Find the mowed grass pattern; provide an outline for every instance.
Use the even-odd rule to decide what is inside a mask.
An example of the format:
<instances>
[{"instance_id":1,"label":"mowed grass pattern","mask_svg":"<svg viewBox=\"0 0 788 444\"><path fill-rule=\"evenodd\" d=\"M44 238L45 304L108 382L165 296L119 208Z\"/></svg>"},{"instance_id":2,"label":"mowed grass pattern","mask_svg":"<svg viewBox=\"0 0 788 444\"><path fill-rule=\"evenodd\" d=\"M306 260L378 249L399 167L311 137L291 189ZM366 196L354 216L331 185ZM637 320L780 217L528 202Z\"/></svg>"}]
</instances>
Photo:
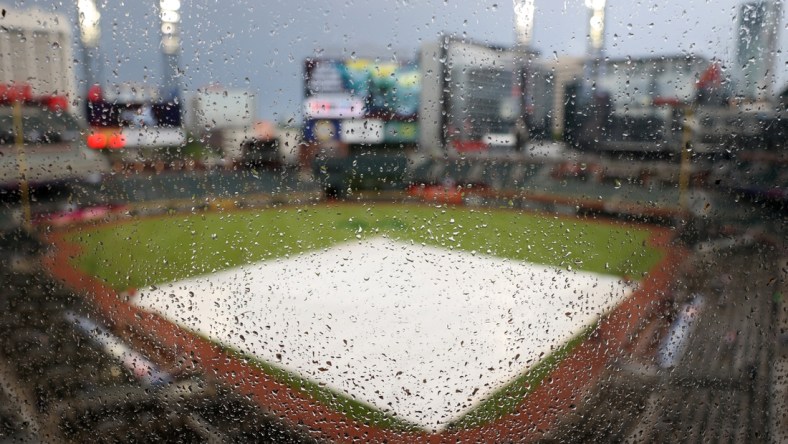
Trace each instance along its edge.
<instances>
[{"instance_id":1,"label":"mowed grass pattern","mask_svg":"<svg viewBox=\"0 0 788 444\"><path fill-rule=\"evenodd\" d=\"M177 280L260 261L293 256L307 251L327 248L338 243L362 240L372 236L388 236L393 239L529 262L638 279L660 260L661 252L648 246L649 230L642 227L505 210L452 208L411 205L374 204L366 205L338 204L322 204L313 206L285 207L227 213L205 213L138 220L104 227L84 228L69 235L68 240L82 246L82 252L75 260L77 266L119 290L138 288Z\"/></svg>"}]
</instances>

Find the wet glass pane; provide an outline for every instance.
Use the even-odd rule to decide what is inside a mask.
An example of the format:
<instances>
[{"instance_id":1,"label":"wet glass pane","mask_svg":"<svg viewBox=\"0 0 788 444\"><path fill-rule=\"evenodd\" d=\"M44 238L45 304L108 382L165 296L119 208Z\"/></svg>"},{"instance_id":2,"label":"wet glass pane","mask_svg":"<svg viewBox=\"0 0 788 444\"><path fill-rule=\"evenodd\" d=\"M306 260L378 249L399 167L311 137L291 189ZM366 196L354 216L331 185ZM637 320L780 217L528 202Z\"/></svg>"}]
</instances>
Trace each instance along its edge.
<instances>
[{"instance_id":1,"label":"wet glass pane","mask_svg":"<svg viewBox=\"0 0 788 444\"><path fill-rule=\"evenodd\" d=\"M0 3L0 372L0 442L783 442L788 440L786 416L788 353L786 214L788 175L788 28L781 0L644 3L598 0L552 2L235 2L168 0L131 3L20 1Z\"/></svg>"}]
</instances>

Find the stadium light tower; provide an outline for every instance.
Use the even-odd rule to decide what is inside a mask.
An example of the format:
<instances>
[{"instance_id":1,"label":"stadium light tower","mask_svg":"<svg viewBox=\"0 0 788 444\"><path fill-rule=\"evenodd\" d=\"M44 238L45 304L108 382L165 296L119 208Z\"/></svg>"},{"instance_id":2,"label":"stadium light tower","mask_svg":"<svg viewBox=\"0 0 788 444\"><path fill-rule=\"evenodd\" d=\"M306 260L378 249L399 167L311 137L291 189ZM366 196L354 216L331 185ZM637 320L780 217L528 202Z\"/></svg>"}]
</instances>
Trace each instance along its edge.
<instances>
[{"instance_id":1,"label":"stadium light tower","mask_svg":"<svg viewBox=\"0 0 788 444\"><path fill-rule=\"evenodd\" d=\"M180 0L159 0L160 10L162 39L161 44L164 60L164 89L168 99L173 100L179 99L180 93L179 73L180 39L180 14L181 4Z\"/></svg>"},{"instance_id":2,"label":"stadium light tower","mask_svg":"<svg viewBox=\"0 0 788 444\"><path fill-rule=\"evenodd\" d=\"M589 10L589 27L588 58L586 65L586 79L595 86L600 76L603 68L604 48L604 39L605 17L606 0L585 0L585 5Z\"/></svg>"},{"instance_id":3,"label":"stadium light tower","mask_svg":"<svg viewBox=\"0 0 788 444\"><path fill-rule=\"evenodd\" d=\"M514 0L514 5L515 27L517 45L524 48L530 47L532 41L534 21L535 0Z\"/></svg>"},{"instance_id":4,"label":"stadium light tower","mask_svg":"<svg viewBox=\"0 0 788 444\"><path fill-rule=\"evenodd\" d=\"M516 55L515 61L518 65L517 74L520 87L520 111L515 124L515 146L517 150L522 151L528 136L527 122L528 102L528 81L531 58L535 55L531 47L533 35L535 4L535 0L513 0L516 41L515 49Z\"/></svg>"},{"instance_id":5,"label":"stadium light tower","mask_svg":"<svg viewBox=\"0 0 788 444\"><path fill-rule=\"evenodd\" d=\"M589 48L592 56L599 57L604 53L604 36L606 0L585 0L585 6L590 10L589 27Z\"/></svg>"},{"instance_id":6,"label":"stadium light tower","mask_svg":"<svg viewBox=\"0 0 788 444\"><path fill-rule=\"evenodd\" d=\"M97 8L94 0L77 0L77 6L78 22L80 34L80 39L84 56L83 67L86 86L86 90L96 83L99 76L97 71L95 74L93 68L94 62L97 58L96 54L101 33L100 30L100 21L101 15ZM100 69L100 64L98 64L96 69Z\"/></svg>"}]
</instances>

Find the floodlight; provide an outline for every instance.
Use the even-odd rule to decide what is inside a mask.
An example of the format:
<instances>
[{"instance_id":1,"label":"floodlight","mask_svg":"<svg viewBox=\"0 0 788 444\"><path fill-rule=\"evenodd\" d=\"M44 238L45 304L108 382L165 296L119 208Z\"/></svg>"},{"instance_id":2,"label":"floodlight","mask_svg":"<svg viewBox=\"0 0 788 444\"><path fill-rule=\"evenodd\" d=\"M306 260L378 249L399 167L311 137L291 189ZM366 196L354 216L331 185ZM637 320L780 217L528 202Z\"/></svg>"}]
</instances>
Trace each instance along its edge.
<instances>
[{"instance_id":1,"label":"floodlight","mask_svg":"<svg viewBox=\"0 0 788 444\"><path fill-rule=\"evenodd\" d=\"M80 38L84 46L92 48L97 47L100 36L100 29L99 24L100 18L100 14L93 0L78 0L77 5L79 17Z\"/></svg>"},{"instance_id":2,"label":"floodlight","mask_svg":"<svg viewBox=\"0 0 788 444\"><path fill-rule=\"evenodd\" d=\"M606 2L606 0L585 0L585 6L590 9L596 10L600 10L605 8Z\"/></svg>"},{"instance_id":3,"label":"floodlight","mask_svg":"<svg viewBox=\"0 0 788 444\"><path fill-rule=\"evenodd\" d=\"M177 11L169 10L162 10L161 13L161 18L162 22L169 23L178 23L180 20L180 16L178 12Z\"/></svg>"},{"instance_id":4,"label":"floodlight","mask_svg":"<svg viewBox=\"0 0 788 444\"><path fill-rule=\"evenodd\" d=\"M524 46L529 46L532 38L534 21L534 4L535 0L514 0L515 29L517 37L517 43Z\"/></svg>"},{"instance_id":5,"label":"floodlight","mask_svg":"<svg viewBox=\"0 0 788 444\"><path fill-rule=\"evenodd\" d=\"M162 10L178 11L180 9L181 5L181 4L180 0L161 0L160 2L160 6Z\"/></svg>"}]
</instances>

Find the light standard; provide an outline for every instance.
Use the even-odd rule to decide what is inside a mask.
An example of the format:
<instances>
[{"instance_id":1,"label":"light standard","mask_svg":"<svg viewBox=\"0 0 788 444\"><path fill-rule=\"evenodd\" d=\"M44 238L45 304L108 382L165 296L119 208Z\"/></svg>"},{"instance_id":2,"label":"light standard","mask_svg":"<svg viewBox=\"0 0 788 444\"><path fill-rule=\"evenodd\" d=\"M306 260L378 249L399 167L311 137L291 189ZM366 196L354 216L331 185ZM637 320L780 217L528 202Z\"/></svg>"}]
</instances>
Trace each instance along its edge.
<instances>
[{"instance_id":1,"label":"light standard","mask_svg":"<svg viewBox=\"0 0 788 444\"><path fill-rule=\"evenodd\" d=\"M515 27L517 45L526 48L530 47L533 32L534 20L535 0L514 0L514 5Z\"/></svg>"},{"instance_id":2,"label":"light standard","mask_svg":"<svg viewBox=\"0 0 788 444\"><path fill-rule=\"evenodd\" d=\"M97 8L94 0L78 0L77 5L78 21L81 41L84 57L83 68L86 87L86 91L98 81L99 74L94 75L93 68L94 61L101 33L100 30L100 21L101 15Z\"/></svg>"},{"instance_id":3,"label":"light standard","mask_svg":"<svg viewBox=\"0 0 788 444\"><path fill-rule=\"evenodd\" d=\"M589 29L588 60L586 64L586 77L591 84L595 87L599 79L603 65L604 49L604 37L606 0L585 0L585 5L589 10Z\"/></svg>"},{"instance_id":4,"label":"light standard","mask_svg":"<svg viewBox=\"0 0 788 444\"><path fill-rule=\"evenodd\" d=\"M515 50L515 64L517 64L517 71L518 81L520 85L520 103L518 116L515 125L515 146L517 150L523 151L525 143L528 138L527 117L528 107L528 77L530 69L530 59L533 54L531 44L533 35L535 4L535 0L514 0L514 8L516 43Z\"/></svg>"},{"instance_id":5,"label":"light standard","mask_svg":"<svg viewBox=\"0 0 788 444\"><path fill-rule=\"evenodd\" d=\"M164 83L166 92L173 101L177 101L180 95L178 78L179 74L180 34L180 12L181 4L180 0L160 0L160 9L162 40L161 44L164 60Z\"/></svg>"},{"instance_id":6,"label":"light standard","mask_svg":"<svg viewBox=\"0 0 788 444\"><path fill-rule=\"evenodd\" d=\"M30 194L29 183L27 177L27 165L24 144L23 112L22 108L24 99L23 87L17 86L16 90L6 96L12 101L13 107L13 117L12 117L15 136L15 142L17 153L17 164L19 175L20 196L23 212L23 228L29 231L32 230L32 223L30 201Z\"/></svg>"}]
</instances>

